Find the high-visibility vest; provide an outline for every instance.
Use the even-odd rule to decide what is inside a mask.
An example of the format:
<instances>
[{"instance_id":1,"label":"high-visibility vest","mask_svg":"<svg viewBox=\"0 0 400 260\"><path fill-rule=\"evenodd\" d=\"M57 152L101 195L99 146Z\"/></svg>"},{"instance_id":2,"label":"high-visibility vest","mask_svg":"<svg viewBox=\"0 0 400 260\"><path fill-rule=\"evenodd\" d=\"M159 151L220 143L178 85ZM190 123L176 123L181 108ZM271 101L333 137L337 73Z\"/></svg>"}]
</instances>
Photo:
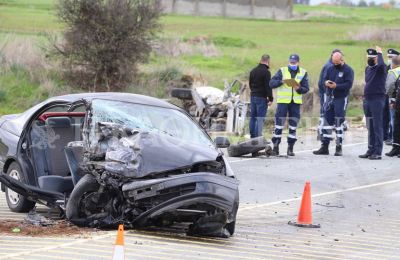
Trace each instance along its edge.
<instances>
[{"instance_id":1,"label":"high-visibility vest","mask_svg":"<svg viewBox=\"0 0 400 260\"><path fill-rule=\"evenodd\" d=\"M292 101L297 104L302 104L302 94L298 94L294 89L286 84L284 84L278 88L277 95L277 103L290 104ZM294 79L294 80L300 84L306 73L306 69L300 68L299 69ZM281 68L282 76L282 80L291 79L291 74L288 67L283 67Z\"/></svg>"},{"instance_id":2,"label":"high-visibility vest","mask_svg":"<svg viewBox=\"0 0 400 260\"><path fill-rule=\"evenodd\" d=\"M397 68L389 70L389 73L393 73L395 75L396 81L397 79L400 75L400 67L397 67Z\"/></svg>"}]
</instances>

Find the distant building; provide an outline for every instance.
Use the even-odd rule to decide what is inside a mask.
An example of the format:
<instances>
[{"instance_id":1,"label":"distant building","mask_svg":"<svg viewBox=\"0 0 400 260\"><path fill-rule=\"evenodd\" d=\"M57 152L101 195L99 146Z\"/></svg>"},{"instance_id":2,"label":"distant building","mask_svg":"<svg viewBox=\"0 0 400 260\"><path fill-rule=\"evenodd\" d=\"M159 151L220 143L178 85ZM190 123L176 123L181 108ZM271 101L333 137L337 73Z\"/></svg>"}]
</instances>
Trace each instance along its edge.
<instances>
[{"instance_id":1,"label":"distant building","mask_svg":"<svg viewBox=\"0 0 400 260\"><path fill-rule=\"evenodd\" d=\"M297 4L310 5L310 0L293 0L293 4Z\"/></svg>"},{"instance_id":2,"label":"distant building","mask_svg":"<svg viewBox=\"0 0 400 260\"><path fill-rule=\"evenodd\" d=\"M161 0L165 13L172 13L188 15L207 16L216 16L235 17L250 18L273 19L289 19L292 15L292 0Z\"/></svg>"}]
</instances>

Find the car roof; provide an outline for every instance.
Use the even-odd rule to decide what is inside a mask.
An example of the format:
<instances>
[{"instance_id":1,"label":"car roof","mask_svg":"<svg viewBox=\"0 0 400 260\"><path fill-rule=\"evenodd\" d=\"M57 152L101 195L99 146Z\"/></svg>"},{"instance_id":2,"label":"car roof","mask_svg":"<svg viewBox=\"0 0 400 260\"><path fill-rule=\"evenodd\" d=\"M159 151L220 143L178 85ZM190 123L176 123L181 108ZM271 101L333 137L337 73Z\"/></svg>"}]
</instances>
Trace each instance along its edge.
<instances>
[{"instance_id":1,"label":"car roof","mask_svg":"<svg viewBox=\"0 0 400 260\"><path fill-rule=\"evenodd\" d=\"M115 92L99 92L95 93L85 93L71 94L53 97L45 101L45 103L48 103L57 101L61 101L74 102L84 99L88 101L95 99L105 99L117 101L136 103L148 105L152 106L156 106L175 109L179 109L179 108L167 102L167 101L152 97L143 95L129 93Z\"/></svg>"},{"instance_id":2,"label":"car roof","mask_svg":"<svg viewBox=\"0 0 400 260\"><path fill-rule=\"evenodd\" d=\"M129 93L115 92L98 92L96 93L85 93L71 94L59 96L52 97L34 106L22 113L17 115L11 115L5 120L10 122L5 124L5 129L14 134L19 136L23 130L26 123L36 112L45 106L52 103L57 102L73 103L83 99L87 101L91 101L95 99L104 99L116 101L127 102L146 105L150 106L154 106L184 111L178 107L167 102L167 101L152 97L141 95Z\"/></svg>"}]
</instances>

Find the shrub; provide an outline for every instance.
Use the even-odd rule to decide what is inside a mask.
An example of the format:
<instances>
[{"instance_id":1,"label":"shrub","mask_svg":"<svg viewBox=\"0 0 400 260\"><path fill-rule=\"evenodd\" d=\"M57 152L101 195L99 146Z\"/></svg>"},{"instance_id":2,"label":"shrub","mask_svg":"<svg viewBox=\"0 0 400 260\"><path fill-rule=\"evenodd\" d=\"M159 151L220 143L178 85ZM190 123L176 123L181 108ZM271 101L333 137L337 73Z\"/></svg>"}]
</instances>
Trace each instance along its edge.
<instances>
[{"instance_id":1,"label":"shrub","mask_svg":"<svg viewBox=\"0 0 400 260\"><path fill-rule=\"evenodd\" d=\"M65 65L67 78L71 83L86 88L93 86L92 91L105 90L119 90L132 81L136 73L138 63L146 61L151 50L151 42L160 26L158 20L161 13L161 6L158 0L80 0L59 0L57 6L57 13L59 18L66 26L63 43L54 43L55 50L62 56Z\"/></svg>"}]
</instances>

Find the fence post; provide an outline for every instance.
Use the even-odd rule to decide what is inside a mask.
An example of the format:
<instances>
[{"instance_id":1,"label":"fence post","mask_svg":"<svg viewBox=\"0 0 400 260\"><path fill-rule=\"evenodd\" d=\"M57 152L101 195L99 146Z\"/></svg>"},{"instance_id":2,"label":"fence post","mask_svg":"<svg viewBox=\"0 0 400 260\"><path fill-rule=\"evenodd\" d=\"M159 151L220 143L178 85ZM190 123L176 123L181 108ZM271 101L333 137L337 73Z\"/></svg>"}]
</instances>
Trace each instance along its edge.
<instances>
[{"instance_id":1,"label":"fence post","mask_svg":"<svg viewBox=\"0 0 400 260\"><path fill-rule=\"evenodd\" d=\"M195 2L194 15L199 16L200 15L199 0L195 0Z\"/></svg>"},{"instance_id":2,"label":"fence post","mask_svg":"<svg viewBox=\"0 0 400 260\"><path fill-rule=\"evenodd\" d=\"M255 0L251 0L251 14L250 14L253 18L255 15Z\"/></svg>"},{"instance_id":3,"label":"fence post","mask_svg":"<svg viewBox=\"0 0 400 260\"><path fill-rule=\"evenodd\" d=\"M226 0L223 0L222 3L222 16L225 17L227 16L227 11L226 8L227 10L227 5Z\"/></svg>"},{"instance_id":4,"label":"fence post","mask_svg":"<svg viewBox=\"0 0 400 260\"><path fill-rule=\"evenodd\" d=\"M176 0L174 0L172 1L172 5L171 9L172 13L176 14L177 13L176 6Z\"/></svg>"}]
</instances>

